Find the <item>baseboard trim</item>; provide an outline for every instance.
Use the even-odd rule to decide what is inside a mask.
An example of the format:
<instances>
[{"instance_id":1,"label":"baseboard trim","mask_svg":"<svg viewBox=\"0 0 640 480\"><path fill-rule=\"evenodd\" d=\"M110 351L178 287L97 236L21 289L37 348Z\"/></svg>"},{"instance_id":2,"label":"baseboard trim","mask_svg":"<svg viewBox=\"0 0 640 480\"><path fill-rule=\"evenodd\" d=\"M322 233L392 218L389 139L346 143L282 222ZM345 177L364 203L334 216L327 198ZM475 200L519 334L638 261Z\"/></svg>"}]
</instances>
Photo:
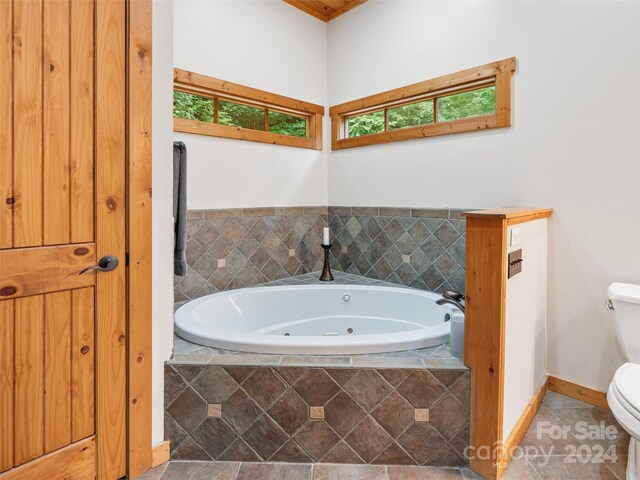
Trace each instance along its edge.
<instances>
[{"instance_id":1,"label":"baseboard trim","mask_svg":"<svg viewBox=\"0 0 640 480\"><path fill-rule=\"evenodd\" d=\"M550 375L548 379L548 388L549 390L566 396L589 404L603 409L610 410L607 400L607 394L605 392L587 387Z\"/></svg>"},{"instance_id":2,"label":"baseboard trim","mask_svg":"<svg viewBox=\"0 0 640 480\"><path fill-rule=\"evenodd\" d=\"M170 441L164 441L153 447L152 452L152 469L160 465L169 461L170 457Z\"/></svg>"},{"instance_id":3,"label":"baseboard trim","mask_svg":"<svg viewBox=\"0 0 640 480\"><path fill-rule=\"evenodd\" d=\"M500 479L510 462L514 453L515 448L519 445L530 426L542 403L544 397L547 392L549 377L545 377L542 381L509 435L504 443L503 455L497 468L497 478Z\"/></svg>"},{"instance_id":4,"label":"baseboard trim","mask_svg":"<svg viewBox=\"0 0 640 480\"><path fill-rule=\"evenodd\" d=\"M606 410L610 410L606 397L606 393L598 390L587 387L550 375L547 375L543 380L539 386L509 435L502 445L501 456L495 471L495 475L492 471L491 478L500 479L507 468L513 456L515 448L519 445L530 426L541 405L547 391L552 391Z\"/></svg>"}]
</instances>

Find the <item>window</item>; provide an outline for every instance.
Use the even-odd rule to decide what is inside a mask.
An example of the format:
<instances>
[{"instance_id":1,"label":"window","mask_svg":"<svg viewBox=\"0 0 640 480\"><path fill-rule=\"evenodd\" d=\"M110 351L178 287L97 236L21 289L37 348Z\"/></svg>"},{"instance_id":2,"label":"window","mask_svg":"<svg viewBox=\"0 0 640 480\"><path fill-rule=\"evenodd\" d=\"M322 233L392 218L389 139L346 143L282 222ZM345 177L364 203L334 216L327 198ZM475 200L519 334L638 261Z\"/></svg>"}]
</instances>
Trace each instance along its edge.
<instances>
[{"instance_id":1,"label":"window","mask_svg":"<svg viewBox=\"0 0 640 480\"><path fill-rule=\"evenodd\" d=\"M475 89L464 92L437 98L437 116L438 122L444 122L485 115L490 115L495 113L495 86Z\"/></svg>"},{"instance_id":2,"label":"window","mask_svg":"<svg viewBox=\"0 0 640 480\"><path fill-rule=\"evenodd\" d=\"M206 122L214 122L215 106L215 99L198 95L178 91L174 91L174 115L175 117Z\"/></svg>"},{"instance_id":3,"label":"window","mask_svg":"<svg viewBox=\"0 0 640 480\"><path fill-rule=\"evenodd\" d=\"M222 100L218 100L218 124L238 127L262 131L266 131L266 120L267 110L263 108Z\"/></svg>"},{"instance_id":4,"label":"window","mask_svg":"<svg viewBox=\"0 0 640 480\"><path fill-rule=\"evenodd\" d=\"M347 118L347 133L348 137L356 137L384 131L385 117L383 111L374 112L350 117Z\"/></svg>"},{"instance_id":5,"label":"window","mask_svg":"<svg viewBox=\"0 0 640 480\"><path fill-rule=\"evenodd\" d=\"M272 132L297 137L303 138L306 136L307 126L307 122L305 117L285 113L272 110L269 113L269 131Z\"/></svg>"},{"instance_id":6,"label":"window","mask_svg":"<svg viewBox=\"0 0 640 480\"><path fill-rule=\"evenodd\" d=\"M388 109L388 130L391 130L430 124L434 122L434 113L433 100L417 102Z\"/></svg>"},{"instance_id":7,"label":"window","mask_svg":"<svg viewBox=\"0 0 640 480\"><path fill-rule=\"evenodd\" d=\"M322 119L325 109L321 106L239 85L179 69L174 69L174 102L173 111L175 131L283 145L322 150Z\"/></svg>"},{"instance_id":8,"label":"window","mask_svg":"<svg viewBox=\"0 0 640 480\"><path fill-rule=\"evenodd\" d=\"M337 150L447 134L511 126L511 77L515 69L516 58L511 58L367 97L331 107L330 112L332 123L332 149Z\"/></svg>"}]
</instances>

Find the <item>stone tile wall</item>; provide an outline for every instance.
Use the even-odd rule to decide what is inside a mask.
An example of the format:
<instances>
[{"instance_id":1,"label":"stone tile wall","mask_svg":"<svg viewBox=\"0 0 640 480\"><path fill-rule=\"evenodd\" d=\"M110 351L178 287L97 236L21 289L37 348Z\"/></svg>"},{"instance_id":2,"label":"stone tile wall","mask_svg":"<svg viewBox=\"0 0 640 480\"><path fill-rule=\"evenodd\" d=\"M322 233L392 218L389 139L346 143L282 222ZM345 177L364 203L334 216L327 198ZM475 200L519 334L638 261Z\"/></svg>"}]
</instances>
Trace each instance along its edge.
<instances>
[{"instance_id":1,"label":"stone tile wall","mask_svg":"<svg viewBox=\"0 0 640 480\"><path fill-rule=\"evenodd\" d=\"M464 218L460 216L460 210L446 209L424 209L360 207L329 207L329 225L332 231L332 252L335 258L332 264L333 269L421 289L440 292L450 289L464 292L466 238Z\"/></svg>"},{"instance_id":2,"label":"stone tile wall","mask_svg":"<svg viewBox=\"0 0 640 480\"><path fill-rule=\"evenodd\" d=\"M226 290L255 285L270 281L286 278L320 269L322 253L322 229L327 223L327 207L294 207L290 208L274 208L190 211L188 219L187 261L189 265L189 271L186 277L175 277L174 284L175 301L179 302Z\"/></svg>"},{"instance_id":3,"label":"stone tile wall","mask_svg":"<svg viewBox=\"0 0 640 480\"><path fill-rule=\"evenodd\" d=\"M465 235L465 221L460 215L460 210L446 209L419 209L376 207L293 207L289 208L272 208L189 211L187 257L190 268L187 277L175 277L175 301L179 302L226 290L245 287L321 270L323 252L321 246L322 228L328 224L331 228L332 250L332 269L408 286L439 292L450 289L464 292Z\"/></svg>"},{"instance_id":4,"label":"stone tile wall","mask_svg":"<svg viewBox=\"0 0 640 480\"><path fill-rule=\"evenodd\" d=\"M463 450L468 445L469 399L469 377L467 369L374 369L168 364L165 368L165 436L171 443L173 460L263 461L309 463L440 465L464 465Z\"/></svg>"}]
</instances>

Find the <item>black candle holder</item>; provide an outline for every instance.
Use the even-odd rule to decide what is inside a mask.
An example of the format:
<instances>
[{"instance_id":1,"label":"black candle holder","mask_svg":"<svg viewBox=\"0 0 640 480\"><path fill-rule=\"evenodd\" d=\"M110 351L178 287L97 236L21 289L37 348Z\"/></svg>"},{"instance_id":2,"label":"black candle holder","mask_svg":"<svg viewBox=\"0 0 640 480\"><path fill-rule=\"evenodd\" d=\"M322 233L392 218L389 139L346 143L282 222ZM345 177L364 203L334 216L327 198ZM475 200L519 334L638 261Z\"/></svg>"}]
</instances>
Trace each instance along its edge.
<instances>
[{"instance_id":1,"label":"black candle holder","mask_svg":"<svg viewBox=\"0 0 640 480\"><path fill-rule=\"evenodd\" d=\"M321 245L324 250L324 266L321 275L319 279L321 281L333 281L334 278L331 272L329 260L329 253L331 246L331 244L328 245L322 244Z\"/></svg>"}]
</instances>

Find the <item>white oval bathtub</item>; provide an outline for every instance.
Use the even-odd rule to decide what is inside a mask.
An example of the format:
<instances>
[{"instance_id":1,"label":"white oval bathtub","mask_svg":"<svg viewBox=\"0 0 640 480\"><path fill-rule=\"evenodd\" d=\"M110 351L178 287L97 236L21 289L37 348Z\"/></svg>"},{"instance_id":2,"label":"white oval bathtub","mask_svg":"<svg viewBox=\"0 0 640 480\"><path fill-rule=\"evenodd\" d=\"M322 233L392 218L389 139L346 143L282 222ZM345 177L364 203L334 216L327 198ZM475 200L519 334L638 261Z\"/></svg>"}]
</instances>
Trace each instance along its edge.
<instances>
[{"instance_id":1,"label":"white oval bathtub","mask_svg":"<svg viewBox=\"0 0 640 480\"><path fill-rule=\"evenodd\" d=\"M449 342L450 322L444 320L455 311L451 306L439 306L434 302L441 296L416 289L357 285L312 285L308 286L281 286L238 289L205 296L189 302L175 312L175 331L180 337L195 343L216 348L260 353L295 354L351 354L389 352L424 348Z\"/></svg>"}]
</instances>

